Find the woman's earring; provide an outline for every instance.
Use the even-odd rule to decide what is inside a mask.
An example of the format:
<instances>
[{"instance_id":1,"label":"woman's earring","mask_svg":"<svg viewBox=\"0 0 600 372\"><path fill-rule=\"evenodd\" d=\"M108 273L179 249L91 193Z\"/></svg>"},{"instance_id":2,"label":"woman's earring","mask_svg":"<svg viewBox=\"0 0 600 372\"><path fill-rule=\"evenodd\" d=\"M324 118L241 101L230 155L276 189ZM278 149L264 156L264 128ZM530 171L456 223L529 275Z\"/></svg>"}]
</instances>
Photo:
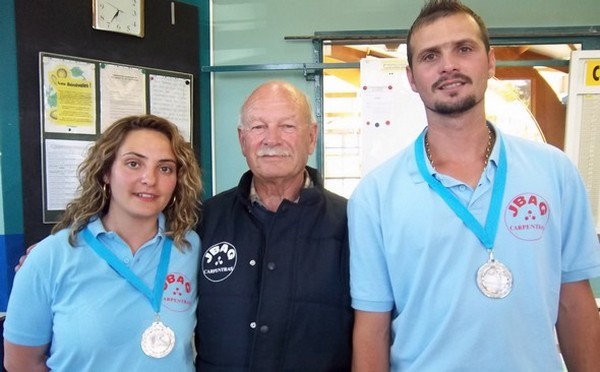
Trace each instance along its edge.
<instances>
[{"instance_id":1,"label":"woman's earring","mask_svg":"<svg viewBox=\"0 0 600 372\"><path fill-rule=\"evenodd\" d=\"M176 205L175 204L177 200L176 195L173 195L173 198L169 204L168 207L172 207Z\"/></svg>"},{"instance_id":2,"label":"woman's earring","mask_svg":"<svg viewBox=\"0 0 600 372\"><path fill-rule=\"evenodd\" d=\"M103 191L103 195L106 200L109 200L110 198L110 189L107 183L104 183L102 187Z\"/></svg>"}]
</instances>

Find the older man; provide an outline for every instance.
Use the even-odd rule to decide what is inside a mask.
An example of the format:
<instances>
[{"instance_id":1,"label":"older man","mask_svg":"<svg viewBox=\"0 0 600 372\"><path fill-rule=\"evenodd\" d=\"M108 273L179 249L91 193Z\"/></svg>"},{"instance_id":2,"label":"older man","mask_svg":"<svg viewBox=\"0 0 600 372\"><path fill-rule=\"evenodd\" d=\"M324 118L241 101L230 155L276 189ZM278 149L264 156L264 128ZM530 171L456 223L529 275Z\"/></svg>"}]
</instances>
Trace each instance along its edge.
<instances>
[{"instance_id":1,"label":"older man","mask_svg":"<svg viewBox=\"0 0 600 372\"><path fill-rule=\"evenodd\" d=\"M238 131L239 141L250 170L243 175L237 187L219 194L205 202L200 232L203 247L199 283L198 323L196 330L197 359L196 366L199 371L344 371L350 369L352 317L349 295L348 250L346 200L324 189L322 180L316 170L306 166L309 155L314 151L317 139L317 130L306 95L287 82L271 81L255 89L242 106Z\"/></svg>"}]
</instances>

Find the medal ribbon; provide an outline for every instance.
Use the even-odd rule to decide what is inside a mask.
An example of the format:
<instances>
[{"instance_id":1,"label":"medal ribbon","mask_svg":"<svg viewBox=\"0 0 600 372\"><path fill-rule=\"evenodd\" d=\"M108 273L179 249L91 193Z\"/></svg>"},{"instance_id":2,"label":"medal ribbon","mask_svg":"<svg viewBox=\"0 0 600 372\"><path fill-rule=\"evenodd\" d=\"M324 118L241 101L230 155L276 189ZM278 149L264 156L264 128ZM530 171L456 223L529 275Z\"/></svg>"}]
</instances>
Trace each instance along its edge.
<instances>
[{"instance_id":1,"label":"medal ribbon","mask_svg":"<svg viewBox=\"0 0 600 372\"><path fill-rule=\"evenodd\" d=\"M486 220L485 227L483 227L467 208L459 201L457 197L442 185L441 182L434 177L429 173L425 161L424 140L425 130L420 135L415 143L415 156L417 165L420 173L429 185L445 202L474 234L488 250L492 250L496 236L502 201L506 184L507 170L507 164L504 143L500 140L500 149L498 165L494 181L490 205Z\"/></svg>"},{"instance_id":2,"label":"medal ribbon","mask_svg":"<svg viewBox=\"0 0 600 372\"><path fill-rule=\"evenodd\" d=\"M154 282L154 289L152 290L127 266L112 252L107 249L86 227L82 232L84 239L97 254L103 259L120 275L128 282L147 297L150 301L155 312L158 314L160 311L162 296L164 288L164 283L166 276L170 259L170 254L172 246L172 240L167 237L163 246Z\"/></svg>"}]
</instances>

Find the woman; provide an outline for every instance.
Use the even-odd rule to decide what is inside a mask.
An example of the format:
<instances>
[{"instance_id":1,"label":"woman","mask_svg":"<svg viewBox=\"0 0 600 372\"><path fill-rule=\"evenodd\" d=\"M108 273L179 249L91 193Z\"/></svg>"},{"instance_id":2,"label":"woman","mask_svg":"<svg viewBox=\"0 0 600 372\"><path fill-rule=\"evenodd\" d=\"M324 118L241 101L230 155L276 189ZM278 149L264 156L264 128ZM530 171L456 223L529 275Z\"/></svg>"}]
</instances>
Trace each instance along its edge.
<instances>
[{"instance_id":1,"label":"woman","mask_svg":"<svg viewBox=\"0 0 600 372\"><path fill-rule=\"evenodd\" d=\"M8 306L5 324L5 367L10 371L156 371L160 370L193 371L192 340L197 300L196 278L200 241L193 229L198 219L199 196L201 191L200 171L192 149L173 124L159 117L149 115L124 118L116 122L106 130L91 148L79 169L81 195L69 203L64 214L49 236L38 244L16 275Z\"/></svg>"}]
</instances>

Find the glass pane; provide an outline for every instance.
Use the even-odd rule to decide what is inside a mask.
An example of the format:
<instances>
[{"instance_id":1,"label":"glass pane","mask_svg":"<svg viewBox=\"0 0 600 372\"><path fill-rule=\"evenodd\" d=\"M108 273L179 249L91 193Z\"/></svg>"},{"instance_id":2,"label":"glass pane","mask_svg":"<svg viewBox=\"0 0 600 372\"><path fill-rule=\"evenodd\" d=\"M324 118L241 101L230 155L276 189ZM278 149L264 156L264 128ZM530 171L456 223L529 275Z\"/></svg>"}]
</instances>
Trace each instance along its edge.
<instances>
[{"instance_id":1,"label":"glass pane","mask_svg":"<svg viewBox=\"0 0 600 372\"><path fill-rule=\"evenodd\" d=\"M568 90L568 72L564 67L526 66L497 67L496 78L490 80L486 97L486 112L488 119L505 132L538 141L546 141L540 122L547 128L562 124L562 132L558 131L558 139L552 128L551 138L549 142L561 147L564 136L564 119L559 116L565 114L564 99ZM323 87L324 91L324 168L325 187L348 198L359 180L366 166L362 152L365 148L361 117L362 113L361 104L360 69L331 69L324 71ZM366 45L325 45L324 50L324 63L358 62L363 58L393 58L406 59L406 44ZM549 46L511 46L494 47L498 61L518 59L533 60L568 58L571 49L579 47L565 44ZM548 109L549 99L555 108L549 116L558 124L546 124L544 114ZM540 117L537 120L535 114L537 106ZM552 98L548 98L548 92L552 92ZM423 127L426 122L423 115Z\"/></svg>"}]
</instances>

